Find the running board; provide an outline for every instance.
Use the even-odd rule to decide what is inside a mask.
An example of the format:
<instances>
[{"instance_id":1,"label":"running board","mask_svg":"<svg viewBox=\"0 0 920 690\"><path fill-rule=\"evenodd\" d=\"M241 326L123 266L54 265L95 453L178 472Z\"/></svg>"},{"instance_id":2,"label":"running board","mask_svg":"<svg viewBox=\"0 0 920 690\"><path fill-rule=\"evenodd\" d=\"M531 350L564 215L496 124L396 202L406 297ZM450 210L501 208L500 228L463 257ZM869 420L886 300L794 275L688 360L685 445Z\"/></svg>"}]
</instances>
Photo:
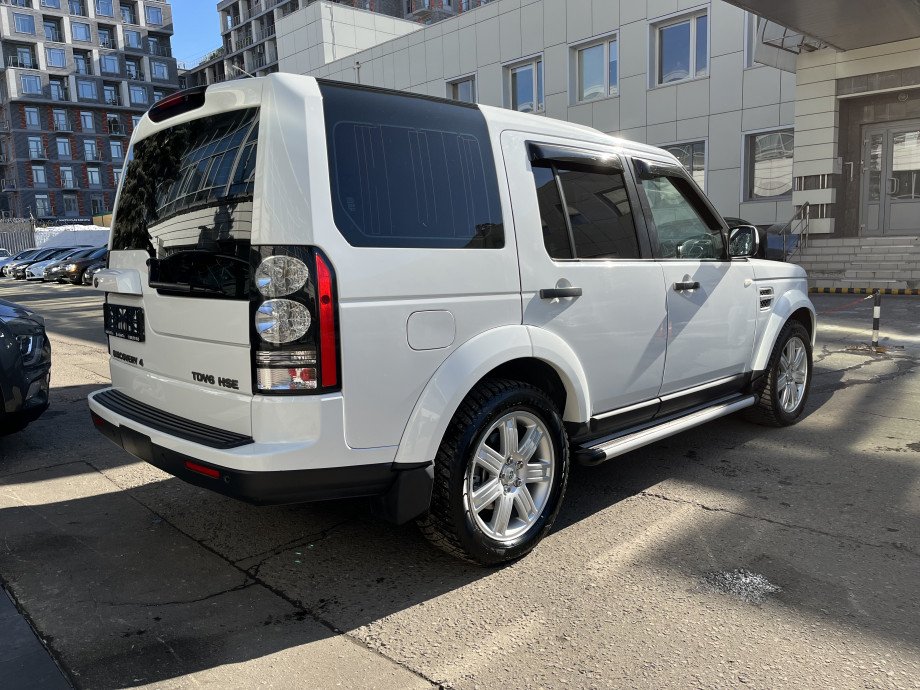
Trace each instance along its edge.
<instances>
[{"instance_id":1,"label":"running board","mask_svg":"<svg viewBox=\"0 0 920 690\"><path fill-rule=\"evenodd\" d=\"M618 456L708 422L754 405L758 397L751 395L719 403L653 426L645 426L635 431L627 431L613 439L605 441L593 446L583 446L575 451L575 456L581 465L597 465Z\"/></svg>"}]
</instances>

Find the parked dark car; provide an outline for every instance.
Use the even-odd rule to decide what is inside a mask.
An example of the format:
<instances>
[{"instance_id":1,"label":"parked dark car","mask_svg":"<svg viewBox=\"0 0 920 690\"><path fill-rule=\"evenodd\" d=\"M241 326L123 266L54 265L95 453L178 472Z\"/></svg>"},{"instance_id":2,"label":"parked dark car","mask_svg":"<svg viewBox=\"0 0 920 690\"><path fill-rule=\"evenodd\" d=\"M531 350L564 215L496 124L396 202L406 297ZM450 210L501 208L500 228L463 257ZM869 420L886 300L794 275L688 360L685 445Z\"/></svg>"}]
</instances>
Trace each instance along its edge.
<instances>
[{"instance_id":1,"label":"parked dark car","mask_svg":"<svg viewBox=\"0 0 920 690\"><path fill-rule=\"evenodd\" d=\"M7 267L7 275L17 280L24 280L26 277L26 269L34 263L50 259L62 257L76 249L76 247L55 247L44 249L31 257L11 263Z\"/></svg>"},{"instance_id":2,"label":"parked dark car","mask_svg":"<svg viewBox=\"0 0 920 690\"><path fill-rule=\"evenodd\" d=\"M44 268L42 279L45 282L62 282L65 278L65 267L69 264L90 257L104 247L87 247L68 257L47 264Z\"/></svg>"},{"instance_id":3,"label":"parked dark car","mask_svg":"<svg viewBox=\"0 0 920 690\"><path fill-rule=\"evenodd\" d=\"M85 270L83 280L83 285L92 285L93 276L99 271L106 268L107 262L105 261L98 261L92 264Z\"/></svg>"},{"instance_id":4,"label":"parked dark car","mask_svg":"<svg viewBox=\"0 0 920 690\"><path fill-rule=\"evenodd\" d=\"M4 405L0 413L0 435L19 431L36 419L48 408L51 358L51 347L45 331L43 318L34 312L18 305L0 299L0 391Z\"/></svg>"},{"instance_id":5,"label":"parked dark car","mask_svg":"<svg viewBox=\"0 0 920 690\"><path fill-rule=\"evenodd\" d=\"M107 259L108 251L107 247L101 247L85 258L68 261L63 267L63 271L60 277L61 280L69 280L72 284L77 285L82 284L84 273L89 266L101 260L103 261Z\"/></svg>"}]
</instances>

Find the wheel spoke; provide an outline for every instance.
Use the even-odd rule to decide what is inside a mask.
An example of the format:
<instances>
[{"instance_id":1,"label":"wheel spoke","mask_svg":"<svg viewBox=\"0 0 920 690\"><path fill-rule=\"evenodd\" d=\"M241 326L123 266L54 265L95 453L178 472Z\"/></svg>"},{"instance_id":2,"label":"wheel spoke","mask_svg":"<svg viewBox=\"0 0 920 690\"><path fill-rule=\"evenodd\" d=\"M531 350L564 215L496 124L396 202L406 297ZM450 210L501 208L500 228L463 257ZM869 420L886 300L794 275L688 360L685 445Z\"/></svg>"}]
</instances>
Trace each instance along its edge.
<instances>
[{"instance_id":1,"label":"wheel spoke","mask_svg":"<svg viewBox=\"0 0 920 690\"><path fill-rule=\"evenodd\" d=\"M543 437L543 432L535 425L527 429L523 439L520 444L518 451L520 457L524 462L528 462L536 452Z\"/></svg>"},{"instance_id":2,"label":"wheel spoke","mask_svg":"<svg viewBox=\"0 0 920 690\"><path fill-rule=\"evenodd\" d=\"M519 446L517 425L516 421L513 417L504 421L501 428L501 451L506 459L513 453L517 452Z\"/></svg>"},{"instance_id":3,"label":"wheel spoke","mask_svg":"<svg viewBox=\"0 0 920 690\"><path fill-rule=\"evenodd\" d=\"M503 494L496 503L492 520L490 526L494 533L500 536L504 536L507 532L510 521L514 498L509 494Z\"/></svg>"},{"instance_id":4,"label":"wheel spoke","mask_svg":"<svg viewBox=\"0 0 920 690\"><path fill-rule=\"evenodd\" d=\"M499 479L493 479L472 492L470 499L473 510L478 513L490 505L497 499L501 498L504 494L503 488Z\"/></svg>"},{"instance_id":5,"label":"wheel spoke","mask_svg":"<svg viewBox=\"0 0 920 690\"><path fill-rule=\"evenodd\" d=\"M548 482L550 478L550 474L551 464L547 461L539 461L537 462L529 463L526 468L523 478L525 483L541 483Z\"/></svg>"},{"instance_id":6,"label":"wheel spoke","mask_svg":"<svg viewBox=\"0 0 920 690\"><path fill-rule=\"evenodd\" d=\"M537 516L537 509L529 490L525 485L520 487L514 492L513 497L514 505L516 506L519 518L528 523L532 522Z\"/></svg>"},{"instance_id":7,"label":"wheel spoke","mask_svg":"<svg viewBox=\"0 0 920 690\"><path fill-rule=\"evenodd\" d=\"M787 374L784 370L777 378L777 388L784 388L787 384L788 378Z\"/></svg>"},{"instance_id":8,"label":"wheel spoke","mask_svg":"<svg viewBox=\"0 0 920 690\"><path fill-rule=\"evenodd\" d=\"M802 369L805 359L806 352L805 352L804 348L797 348L793 362L793 368L797 370Z\"/></svg>"},{"instance_id":9,"label":"wheel spoke","mask_svg":"<svg viewBox=\"0 0 920 690\"><path fill-rule=\"evenodd\" d=\"M484 443L483 443L477 451L476 460L476 464L497 476L500 472L505 463L504 457L498 452Z\"/></svg>"}]
</instances>

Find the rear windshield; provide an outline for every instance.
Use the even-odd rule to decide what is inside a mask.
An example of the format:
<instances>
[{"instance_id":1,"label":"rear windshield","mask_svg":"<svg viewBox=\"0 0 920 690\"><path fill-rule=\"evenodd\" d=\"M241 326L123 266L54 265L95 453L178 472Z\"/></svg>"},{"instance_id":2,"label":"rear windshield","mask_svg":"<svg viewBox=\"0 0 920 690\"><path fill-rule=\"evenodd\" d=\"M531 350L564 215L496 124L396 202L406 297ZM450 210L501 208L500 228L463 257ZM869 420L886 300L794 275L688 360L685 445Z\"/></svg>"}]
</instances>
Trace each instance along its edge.
<instances>
[{"instance_id":1,"label":"rear windshield","mask_svg":"<svg viewBox=\"0 0 920 690\"><path fill-rule=\"evenodd\" d=\"M248 223L235 223L236 211L250 212L253 194L258 126L258 109L245 109L199 119L161 131L134 144L131 149L113 226L113 250L146 249L154 256L162 257L183 249L214 250L244 241L248 245L250 227Z\"/></svg>"}]
</instances>

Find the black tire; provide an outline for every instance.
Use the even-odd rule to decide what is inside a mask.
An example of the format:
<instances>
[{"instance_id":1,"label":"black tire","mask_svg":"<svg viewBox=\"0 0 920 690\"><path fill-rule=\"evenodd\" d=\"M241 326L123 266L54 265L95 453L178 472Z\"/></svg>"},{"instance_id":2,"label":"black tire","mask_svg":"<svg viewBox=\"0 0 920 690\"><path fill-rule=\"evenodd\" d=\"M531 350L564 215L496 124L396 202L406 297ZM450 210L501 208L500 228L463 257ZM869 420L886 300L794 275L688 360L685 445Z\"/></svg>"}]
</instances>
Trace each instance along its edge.
<instances>
[{"instance_id":1,"label":"black tire","mask_svg":"<svg viewBox=\"0 0 920 690\"><path fill-rule=\"evenodd\" d=\"M780 427L794 424L800 419L808 400L813 370L811 339L806 328L799 321L790 321L785 324L778 337L770 358L766 372L755 382L752 391L758 398L757 403L746 411L746 417L751 421L763 425ZM807 368L804 391L798 405L793 411L789 412L784 409L780 399L781 392L778 382L781 375L781 358L785 347L792 338L797 338L804 344L807 360Z\"/></svg>"},{"instance_id":2,"label":"black tire","mask_svg":"<svg viewBox=\"0 0 920 690\"><path fill-rule=\"evenodd\" d=\"M568 479L570 463L568 438L559 411L549 396L536 387L515 380L487 379L478 384L464 399L450 424L436 456L434 472L434 483L430 509L417 522L424 536L435 545L455 557L484 565L496 565L524 557L549 533L561 507ZM483 435L496 420L512 411L522 411L538 417L548 431L548 439L553 445L555 464L553 479L546 502L539 516L526 532L508 541L496 541L478 527L464 495L467 471Z\"/></svg>"}]
</instances>

